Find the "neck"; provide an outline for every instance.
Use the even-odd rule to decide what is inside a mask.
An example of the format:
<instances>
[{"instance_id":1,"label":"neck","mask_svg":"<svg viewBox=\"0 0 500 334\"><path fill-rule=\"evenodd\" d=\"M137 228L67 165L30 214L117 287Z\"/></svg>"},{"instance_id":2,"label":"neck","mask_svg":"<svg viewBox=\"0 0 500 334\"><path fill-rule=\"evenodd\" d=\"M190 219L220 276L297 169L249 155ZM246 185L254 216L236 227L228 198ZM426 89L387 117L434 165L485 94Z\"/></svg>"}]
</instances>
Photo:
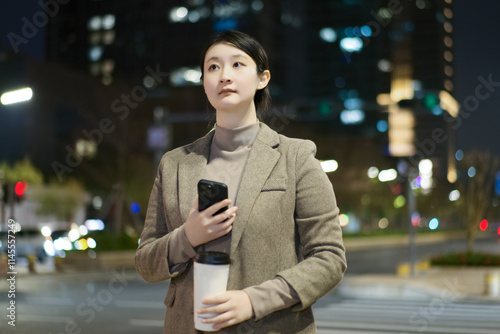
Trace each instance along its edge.
<instances>
[{"instance_id":1,"label":"neck","mask_svg":"<svg viewBox=\"0 0 500 334\"><path fill-rule=\"evenodd\" d=\"M216 121L217 125L226 129L231 129L255 123L258 121L254 104L252 103L250 107L246 111L236 110L216 110Z\"/></svg>"}]
</instances>

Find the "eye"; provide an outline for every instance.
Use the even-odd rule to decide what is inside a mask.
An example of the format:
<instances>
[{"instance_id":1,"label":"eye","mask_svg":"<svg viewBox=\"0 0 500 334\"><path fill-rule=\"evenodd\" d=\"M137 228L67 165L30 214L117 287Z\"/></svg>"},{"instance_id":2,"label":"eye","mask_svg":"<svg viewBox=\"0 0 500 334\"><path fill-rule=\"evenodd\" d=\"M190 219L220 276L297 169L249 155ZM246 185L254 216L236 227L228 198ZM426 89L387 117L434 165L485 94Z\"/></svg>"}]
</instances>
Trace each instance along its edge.
<instances>
[{"instance_id":1,"label":"eye","mask_svg":"<svg viewBox=\"0 0 500 334\"><path fill-rule=\"evenodd\" d=\"M213 64L209 66L208 69L209 70L215 70L219 67L215 64Z\"/></svg>"},{"instance_id":2,"label":"eye","mask_svg":"<svg viewBox=\"0 0 500 334\"><path fill-rule=\"evenodd\" d=\"M244 64L240 62L235 62L237 63L234 63L233 67L240 67L244 66Z\"/></svg>"}]
</instances>

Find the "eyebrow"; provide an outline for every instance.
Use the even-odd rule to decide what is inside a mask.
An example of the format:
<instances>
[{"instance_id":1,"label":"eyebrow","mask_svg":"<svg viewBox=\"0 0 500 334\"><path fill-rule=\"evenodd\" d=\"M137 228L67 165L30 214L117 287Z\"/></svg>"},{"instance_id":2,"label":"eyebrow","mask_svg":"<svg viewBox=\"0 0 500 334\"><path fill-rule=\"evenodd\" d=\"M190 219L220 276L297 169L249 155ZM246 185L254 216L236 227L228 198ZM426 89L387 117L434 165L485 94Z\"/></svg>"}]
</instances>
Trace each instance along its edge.
<instances>
[{"instance_id":1,"label":"eyebrow","mask_svg":"<svg viewBox=\"0 0 500 334\"><path fill-rule=\"evenodd\" d=\"M207 63L213 60L216 61L218 61L220 58L218 56L214 56L212 57L208 59L207 59L205 63ZM243 54L236 54L231 57L232 58L234 59L239 58L245 58L245 55Z\"/></svg>"}]
</instances>

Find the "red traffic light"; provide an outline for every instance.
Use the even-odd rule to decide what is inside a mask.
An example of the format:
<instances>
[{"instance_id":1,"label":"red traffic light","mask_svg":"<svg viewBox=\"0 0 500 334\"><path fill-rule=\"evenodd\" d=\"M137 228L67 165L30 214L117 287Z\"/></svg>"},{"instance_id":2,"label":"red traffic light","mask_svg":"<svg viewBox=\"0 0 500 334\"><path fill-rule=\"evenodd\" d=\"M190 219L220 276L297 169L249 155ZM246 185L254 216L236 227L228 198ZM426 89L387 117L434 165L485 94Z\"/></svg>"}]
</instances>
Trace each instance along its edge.
<instances>
[{"instance_id":1,"label":"red traffic light","mask_svg":"<svg viewBox=\"0 0 500 334\"><path fill-rule=\"evenodd\" d=\"M27 183L24 181L22 182L17 182L15 186L15 194L20 197L22 197L23 196L25 191L27 187Z\"/></svg>"},{"instance_id":2,"label":"red traffic light","mask_svg":"<svg viewBox=\"0 0 500 334\"><path fill-rule=\"evenodd\" d=\"M481 231L485 231L488 227L488 221L485 219L481 221L480 224L480 229Z\"/></svg>"}]
</instances>

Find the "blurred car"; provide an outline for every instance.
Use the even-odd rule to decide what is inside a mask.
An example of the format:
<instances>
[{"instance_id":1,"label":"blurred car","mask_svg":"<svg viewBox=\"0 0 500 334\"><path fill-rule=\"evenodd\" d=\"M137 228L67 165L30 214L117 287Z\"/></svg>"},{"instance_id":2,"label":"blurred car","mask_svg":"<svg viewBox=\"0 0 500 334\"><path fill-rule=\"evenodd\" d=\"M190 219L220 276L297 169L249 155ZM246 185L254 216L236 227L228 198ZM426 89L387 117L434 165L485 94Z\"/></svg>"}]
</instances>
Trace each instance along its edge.
<instances>
[{"instance_id":1,"label":"blurred car","mask_svg":"<svg viewBox=\"0 0 500 334\"><path fill-rule=\"evenodd\" d=\"M27 258L31 255L35 256L41 262L47 257L47 253L45 251L44 246L46 239L39 230L33 229L23 229L15 233L15 251L16 257ZM0 231L0 252L8 254L8 231Z\"/></svg>"}]
</instances>

